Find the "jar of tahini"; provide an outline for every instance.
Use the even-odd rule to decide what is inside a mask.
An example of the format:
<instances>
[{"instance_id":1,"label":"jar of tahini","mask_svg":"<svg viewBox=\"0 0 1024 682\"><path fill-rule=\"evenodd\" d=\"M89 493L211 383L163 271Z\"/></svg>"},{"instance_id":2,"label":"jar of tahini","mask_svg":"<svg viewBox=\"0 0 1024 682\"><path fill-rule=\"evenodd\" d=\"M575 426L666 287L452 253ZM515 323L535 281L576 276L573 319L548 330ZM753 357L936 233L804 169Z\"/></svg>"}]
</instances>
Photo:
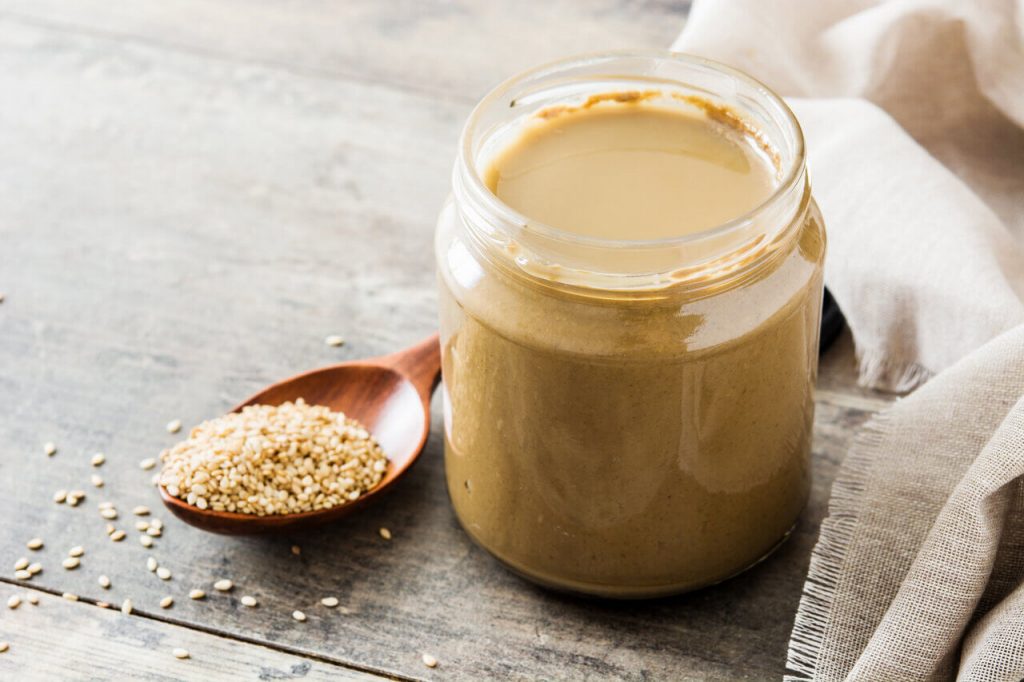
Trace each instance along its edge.
<instances>
[{"instance_id":1,"label":"jar of tahini","mask_svg":"<svg viewBox=\"0 0 1024 682\"><path fill-rule=\"evenodd\" d=\"M756 563L787 537L807 499L825 244L825 231L808 182L801 129L787 105L764 85L720 63L673 53L619 53L580 57L529 71L498 86L479 103L464 126L454 171L452 192L439 217L435 245L439 274L447 485L456 515L469 536L512 570L538 583L566 591L633 599L682 592L723 580Z\"/></svg>"}]
</instances>

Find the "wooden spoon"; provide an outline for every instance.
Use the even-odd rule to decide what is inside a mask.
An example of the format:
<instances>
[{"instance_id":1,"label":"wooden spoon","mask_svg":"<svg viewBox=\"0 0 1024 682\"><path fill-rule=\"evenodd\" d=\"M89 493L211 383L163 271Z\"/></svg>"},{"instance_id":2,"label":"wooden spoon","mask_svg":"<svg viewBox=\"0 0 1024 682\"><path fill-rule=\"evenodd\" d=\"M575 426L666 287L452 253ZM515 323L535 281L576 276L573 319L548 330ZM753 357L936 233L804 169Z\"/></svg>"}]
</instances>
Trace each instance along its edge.
<instances>
[{"instance_id":1,"label":"wooden spoon","mask_svg":"<svg viewBox=\"0 0 1024 682\"><path fill-rule=\"evenodd\" d=\"M163 502L174 515L189 524L206 531L236 535L296 530L336 520L375 500L414 463L425 445L430 426L430 397L440 378L440 355L439 338L437 334L407 349L394 354L366 360L348 362L300 374L267 387L233 408L236 412L251 404L276 405L302 397L310 405L323 405L360 421L376 438L389 460L385 476L377 486L354 501L327 509L308 512L261 516L201 509L171 495L160 485L159 490Z\"/></svg>"}]
</instances>

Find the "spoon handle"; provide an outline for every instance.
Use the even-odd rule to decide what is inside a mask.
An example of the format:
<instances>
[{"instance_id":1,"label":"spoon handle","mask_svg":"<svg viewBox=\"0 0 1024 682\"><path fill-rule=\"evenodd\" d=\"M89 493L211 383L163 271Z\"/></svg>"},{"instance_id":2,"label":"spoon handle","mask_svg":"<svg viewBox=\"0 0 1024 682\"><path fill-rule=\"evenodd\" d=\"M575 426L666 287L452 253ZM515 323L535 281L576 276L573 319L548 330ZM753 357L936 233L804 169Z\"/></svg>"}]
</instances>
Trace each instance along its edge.
<instances>
[{"instance_id":1,"label":"spoon handle","mask_svg":"<svg viewBox=\"0 0 1024 682\"><path fill-rule=\"evenodd\" d=\"M380 364L391 368L402 374L414 385L425 401L429 402L430 396L440 380L441 362L439 335L435 333L422 341L406 349L384 357L380 359Z\"/></svg>"}]
</instances>

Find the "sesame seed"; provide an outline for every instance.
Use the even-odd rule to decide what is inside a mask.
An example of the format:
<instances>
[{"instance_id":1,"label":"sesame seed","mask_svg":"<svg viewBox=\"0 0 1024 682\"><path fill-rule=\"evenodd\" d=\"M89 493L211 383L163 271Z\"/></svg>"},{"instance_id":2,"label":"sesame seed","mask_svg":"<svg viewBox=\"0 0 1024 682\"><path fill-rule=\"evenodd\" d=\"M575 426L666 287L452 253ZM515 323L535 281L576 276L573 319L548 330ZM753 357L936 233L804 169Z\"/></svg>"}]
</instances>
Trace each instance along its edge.
<instances>
[{"instance_id":1,"label":"sesame seed","mask_svg":"<svg viewBox=\"0 0 1024 682\"><path fill-rule=\"evenodd\" d=\"M148 536L155 537L159 537L162 535L162 531L158 528L157 528L151 526L145 531Z\"/></svg>"},{"instance_id":2,"label":"sesame seed","mask_svg":"<svg viewBox=\"0 0 1024 682\"><path fill-rule=\"evenodd\" d=\"M150 514L150 510L147 506L139 505L133 508L132 513L137 516L145 516Z\"/></svg>"},{"instance_id":3,"label":"sesame seed","mask_svg":"<svg viewBox=\"0 0 1024 682\"><path fill-rule=\"evenodd\" d=\"M73 490L69 492L69 497L73 497L80 501L86 497L86 493L81 490Z\"/></svg>"},{"instance_id":4,"label":"sesame seed","mask_svg":"<svg viewBox=\"0 0 1024 682\"><path fill-rule=\"evenodd\" d=\"M19 570L15 572L15 578L19 580L26 580L31 579L32 575L29 571L25 570Z\"/></svg>"},{"instance_id":5,"label":"sesame seed","mask_svg":"<svg viewBox=\"0 0 1024 682\"><path fill-rule=\"evenodd\" d=\"M159 483L168 494L200 509L265 516L328 509L350 503L379 484L387 468L385 454L364 426L340 413L298 400L278 405L249 405L241 411L204 422L194 428L187 438L160 454L164 464ZM275 462L273 467L261 466L266 462Z\"/></svg>"},{"instance_id":6,"label":"sesame seed","mask_svg":"<svg viewBox=\"0 0 1024 682\"><path fill-rule=\"evenodd\" d=\"M156 571L157 574L160 579L165 581L171 579L172 575L170 570L165 567L158 567Z\"/></svg>"},{"instance_id":7,"label":"sesame seed","mask_svg":"<svg viewBox=\"0 0 1024 682\"><path fill-rule=\"evenodd\" d=\"M9 646L8 642L4 641L0 641L0 653L4 653L8 651L9 650ZM2 302L2 295L0 295L0 302Z\"/></svg>"},{"instance_id":8,"label":"sesame seed","mask_svg":"<svg viewBox=\"0 0 1024 682\"><path fill-rule=\"evenodd\" d=\"M385 527L381 527L379 530L379 533L382 538L386 540L392 540L392 534L389 529Z\"/></svg>"},{"instance_id":9,"label":"sesame seed","mask_svg":"<svg viewBox=\"0 0 1024 682\"><path fill-rule=\"evenodd\" d=\"M69 494L66 500L66 502L69 506L74 507L78 506L81 500L74 496Z\"/></svg>"},{"instance_id":10,"label":"sesame seed","mask_svg":"<svg viewBox=\"0 0 1024 682\"><path fill-rule=\"evenodd\" d=\"M330 335L325 337L324 341L326 345L334 347L341 347L344 343L344 338L340 336L336 335Z\"/></svg>"},{"instance_id":11,"label":"sesame seed","mask_svg":"<svg viewBox=\"0 0 1024 682\"><path fill-rule=\"evenodd\" d=\"M90 482L96 487L103 487L104 481L102 477L97 474L92 474L90 478Z\"/></svg>"},{"instance_id":12,"label":"sesame seed","mask_svg":"<svg viewBox=\"0 0 1024 682\"><path fill-rule=\"evenodd\" d=\"M12 609L16 609L21 604L21 600L19 596L15 595L11 595L8 600L7 603L8 608Z\"/></svg>"},{"instance_id":13,"label":"sesame seed","mask_svg":"<svg viewBox=\"0 0 1024 682\"><path fill-rule=\"evenodd\" d=\"M106 527L106 533L108 536L113 534L116 530L116 527L112 524L107 522Z\"/></svg>"},{"instance_id":14,"label":"sesame seed","mask_svg":"<svg viewBox=\"0 0 1024 682\"><path fill-rule=\"evenodd\" d=\"M48 456L53 456L57 451L57 446L52 442L48 442L43 445L44 453Z\"/></svg>"},{"instance_id":15,"label":"sesame seed","mask_svg":"<svg viewBox=\"0 0 1024 682\"><path fill-rule=\"evenodd\" d=\"M103 501L98 504L97 507L99 510L112 509L116 507L112 502L108 501Z\"/></svg>"},{"instance_id":16,"label":"sesame seed","mask_svg":"<svg viewBox=\"0 0 1024 682\"><path fill-rule=\"evenodd\" d=\"M339 604L339 600L335 597L326 597L321 599L321 602L324 606L332 608L337 606Z\"/></svg>"},{"instance_id":17,"label":"sesame seed","mask_svg":"<svg viewBox=\"0 0 1024 682\"><path fill-rule=\"evenodd\" d=\"M182 648L174 648L172 654L178 659L186 659L190 658L190 654L186 649Z\"/></svg>"},{"instance_id":18,"label":"sesame seed","mask_svg":"<svg viewBox=\"0 0 1024 682\"><path fill-rule=\"evenodd\" d=\"M18 559L14 565L14 570L22 570L27 568L29 564L29 560L24 557Z\"/></svg>"},{"instance_id":19,"label":"sesame seed","mask_svg":"<svg viewBox=\"0 0 1024 682\"><path fill-rule=\"evenodd\" d=\"M100 515L105 519L109 520L113 520L118 518L118 513L116 509L111 507L100 510Z\"/></svg>"},{"instance_id":20,"label":"sesame seed","mask_svg":"<svg viewBox=\"0 0 1024 682\"><path fill-rule=\"evenodd\" d=\"M44 545L43 540L39 538L31 538L26 544L27 548L31 550L37 550L41 549Z\"/></svg>"},{"instance_id":21,"label":"sesame seed","mask_svg":"<svg viewBox=\"0 0 1024 682\"><path fill-rule=\"evenodd\" d=\"M69 550L68 555L71 557L78 557L83 556L85 552L83 546L74 546Z\"/></svg>"},{"instance_id":22,"label":"sesame seed","mask_svg":"<svg viewBox=\"0 0 1024 682\"><path fill-rule=\"evenodd\" d=\"M158 529L162 529L163 525L162 521L157 518L153 518L150 522L150 527Z\"/></svg>"},{"instance_id":23,"label":"sesame seed","mask_svg":"<svg viewBox=\"0 0 1024 682\"><path fill-rule=\"evenodd\" d=\"M182 429L182 423L180 419L175 419L167 423L166 428L167 432L172 434L176 433Z\"/></svg>"},{"instance_id":24,"label":"sesame seed","mask_svg":"<svg viewBox=\"0 0 1024 682\"><path fill-rule=\"evenodd\" d=\"M157 461L153 458L146 458L141 461L139 465L141 469L145 470L149 470L155 467Z\"/></svg>"},{"instance_id":25,"label":"sesame seed","mask_svg":"<svg viewBox=\"0 0 1024 682\"><path fill-rule=\"evenodd\" d=\"M241 597L241 602L244 606L251 607L257 607L257 600L253 597L248 595L244 595L246 596Z\"/></svg>"},{"instance_id":26,"label":"sesame seed","mask_svg":"<svg viewBox=\"0 0 1024 682\"><path fill-rule=\"evenodd\" d=\"M157 560L153 557L148 557L146 563L147 570L151 572L155 572L158 568L158 564Z\"/></svg>"},{"instance_id":27,"label":"sesame seed","mask_svg":"<svg viewBox=\"0 0 1024 682\"><path fill-rule=\"evenodd\" d=\"M80 560L75 557L69 557L62 560L62 565L65 569L70 570L77 568L80 564Z\"/></svg>"},{"instance_id":28,"label":"sesame seed","mask_svg":"<svg viewBox=\"0 0 1024 682\"><path fill-rule=\"evenodd\" d=\"M126 615L130 615L133 609L133 605L131 599L126 598L123 602L121 608L121 612Z\"/></svg>"},{"instance_id":29,"label":"sesame seed","mask_svg":"<svg viewBox=\"0 0 1024 682\"><path fill-rule=\"evenodd\" d=\"M94 467L98 467L102 465L105 461L105 457L103 453L96 452L91 459L91 465Z\"/></svg>"},{"instance_id":30,"label":"sesame seed","mask_svg":"<svg viewBox=\"0 0 1024 682\"><path fill-rule=\"evenodd\" d=\"M206 595L204 591L200 589L194 589L189 592L189 597L194 600L199 600L204 599Z\"/></svg>"},{"instance_id":31,"label":"sesame seed","mask_svg":"<svg viewBox=\"0 0 1024 682\"><path fill-rule=\"evenodd\" d=\"M297 621L302 622L306 621L306 615L302 611L296 610L292 612L292 617Z\"/></svg>"},{"instance_id":32,"label":"sesame seed","mask_svg":"<svg viewBox=\"0 0 1024 682\"><path fill-rule=\"evenodd\" d=\"M125 538L126 534L124 530L119 529L110 534L110 539L115 542L119 542Z\"/></svg>"},{"instance_id":33,"label":"sesame seed","mask_svg":"<svg viewBox=\"0 0 1024 682\"><path fill-rule=\"evenodd\" d=\"M79 597L76 594L68 592L62 594L63 598L70 601L78 601Z\"/></svg>"},{"instance_id":34,"label":"sesame seed","mask_svg":"<svg viewBox=\"0 0 1024 682\"><path fill-rule=\"evenodd\" d=\"M139 538L140 543L145 547L150 548L153 544L153 537L146 535L141 535Z\"/></svg>"},{"instance_id":35,"label":"sesame seed","mask_svg":"<svg viewBox=\"0 0 1024 682\"><path fill-rule=\"evenodd\" d=\"M159 603L160 607L165 609L170 608L173 604L173 597L170 596L166 596L161 599Z\"/></svg>"},{"instance_id":36,"label":"sesame seed","mask_svg":"<svg viewBox=\"0 0 1024 682\"><path fill-rule=\"evenodd\" d=\"M55 492L53 498L54 502L59 504L64 503L67 497L67 491L62 489Z\"/></svg>"},{"instance_id":37,"label":"sesame seed","mask_svg":"<svg viewBox=\"0 0 1024 682\"><path fill-rule=\"evenodd\" d=\"M430 668L433 668L437 667L438 663L437 659L433 656L425 652L422 656L422 661L424 665Z\"/></svg>"},{"instance_id":38,"label":"sesame seed","mask_svg":"<svg viewBox=\"0 0 1024 682\"><path fill-rule=\"evenodd\" d=\"M149 523L144 520L139 520L135 522L135 527L137 531L143 532L147 531L149 527Z\"/></svg>"},{"instance_id":39,"label":"sesame seed","mask_svg":"<svg viewBox=\"0 0 1024 682\"><path fill-rule=\"evenodd\" d=\"M97 601L95 605L101 608L110 608L110 604L108 602L102 601ZM77 596L76 599L77 601Z\"/></svg>"},{"instance_id":40,"label":"sesame seed","mask_svg":"<svg viewBox=\"0 0 1024 682\"><path fill-rule=\"evenodd\" d=\"M231 580L226 579L222 579L214 582L214 588L219 591L229 591L233 588L233 584Z\"/></svg>"},{"instance_id":41,"label":"sesame seed","mask_svg":"<svg viewBox=\"0 0 1024 682\"><path fill-rule=\"evenodd\" d=\"M39 563L33 563L28 566L26 570L33 576L43 571L43 566Z\"/></svg>"},{"instance_id":42,"label":"sesame seed","mask_svg":"<svg viewBox=\"0 0 1024 682\"><path fill-rule=\"evenodd\" d=\"M290 549L291 553L296 556L300 555L301 553L301 547L298 545L292 545Z\"/></svg>"},{"instance_id":43,"label":"sesame seed","mask_svg":"<svg viewBox=\"0 0 1024 682\"><path fill-rule=\"evenodd\" d=\"M110 579L105 575L100 575L98 578L98 583L102 588L107 589L110 587L111 583Z\"/></svg>"},{"instance_id":44,"label":"sesame seed","mask_svg":"<svg viewBox=\"0 0 1024 682\"><path fill-rule=\"evenodd\" d=\"M33 594L30 594L26 597L30 604L34 605L38 605L39 603L39 599L37 595Z\"/></svg>"}]
</instances>

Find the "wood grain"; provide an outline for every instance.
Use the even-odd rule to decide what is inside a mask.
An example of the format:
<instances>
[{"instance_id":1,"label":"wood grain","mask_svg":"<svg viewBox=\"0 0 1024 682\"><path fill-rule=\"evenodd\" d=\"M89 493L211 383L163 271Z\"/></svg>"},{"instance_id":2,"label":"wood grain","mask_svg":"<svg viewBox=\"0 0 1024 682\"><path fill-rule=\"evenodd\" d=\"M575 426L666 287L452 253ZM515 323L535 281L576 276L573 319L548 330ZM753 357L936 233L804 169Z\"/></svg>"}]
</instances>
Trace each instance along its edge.
<instances>
[{"instance_id":1,"label":"wood grain","mask_svg":"<svg viewBox=\"0 0 1024 682\"><path fill-rule=\"evenodd\" d=\"M678 30L682 6L644 2L418 3L246 3L5 0L0 10L0 290L8 295L0 307L0 516L0 570L6 575L32 535L46 540L33 586L117 603L130 596L140 611L243 644L257 640L290 655L403 677L471 680L497 676L558 679L766 679L781 675L789 630L832 477L856 430L887 398L853 388L850 344L837 346L823 361L815 435L815 484L811 502L790 542L756 569L719 586L679 598L643 603L609 604L568 598L533 588L500 568L459 531L444 491L438 395L433 400L433 431L420 462L382 503L327 528L280 538L226 538L203 533L163 514L166 529L152 550L141 547L133 530L122 544L109 541L95 504L112 499L122 512L115 524L131 532L133 505L161 506L139 463L175 442L162 426L174 417L189 425L223 412L265 384L306 369L400 349L434 330L436 319L431 240L434 219L447 191L456 138L469 106L486 86L524 66L606 42L667 44ZM100 646L56 654L55 672L108 659ZM88 498L75 509L50 501L56 489L82 488ZM91 488L89 456L105 451L104 488ZM81 568L59 568L69 546L85 545ZM144 568L151 554L174 573L166 583ZM317 606L322 596L337 596L349 613ZM228 595L210 589L223 576L238 584ZM261 608L241 611L240 595L256 595ZM322 344L329 333L348 339L340 350ZM425 650L442 661L435 671L419 662ZM210 593L204 602L185 598L194 586ZM168 612L156 605L166 593L178 600ZM60 447L52 459L41 452L45 440ZM310 616L302 625L288 615L298 607ZM95 581L102 572L114 583L105 591ZM193 646L194 662L205 660L202 643ZM377 533L385 525L394 533L389 543Z\"/></svg>"},{"instance_id":2,"label":"wood grain","mask_svg":"<svg viewBox=\"0 0 1024 682\"><path fill-rule=\"evenodd\" d=\"M150 682L184 680L285 680L365 682L386 679L369 673L340 667L323 661L302 658L277 651L162 622L138 613L126 617L117 608L102 608L83 602L72 602L48 593L31 590L39 599L39 605L24 603L15 610L4 609L0 623L0 641L9 642L10 650L0 655L0 678L7 680L27 680L102 681L132 679ZM1 585L0 598L5 603L10 595L17 594L24 599L30 591ZM176 659L173 654L175 648L183 648L191 654L189 659Z\"/></svg>"},{"instance_id":3,"label":"wood grain","mask_svg":"<svg viewBox=\"0 0 1024 682\"><path fill-rule=\"evenodd\" d=\"M273 0L193 0L122 2L103 0L4 0L1 11L9 17L63 31L86 32L127 43L153 44L222 61L282 69L295 73L377 84L473 103L498 82L522 70L576 53L629 48L667 47L681 28L690 0L532 0L510 3L458 0L444 2L349 0L339 4L320 0L301 0L284 3Z\"/></svg>"}]
</instances>

